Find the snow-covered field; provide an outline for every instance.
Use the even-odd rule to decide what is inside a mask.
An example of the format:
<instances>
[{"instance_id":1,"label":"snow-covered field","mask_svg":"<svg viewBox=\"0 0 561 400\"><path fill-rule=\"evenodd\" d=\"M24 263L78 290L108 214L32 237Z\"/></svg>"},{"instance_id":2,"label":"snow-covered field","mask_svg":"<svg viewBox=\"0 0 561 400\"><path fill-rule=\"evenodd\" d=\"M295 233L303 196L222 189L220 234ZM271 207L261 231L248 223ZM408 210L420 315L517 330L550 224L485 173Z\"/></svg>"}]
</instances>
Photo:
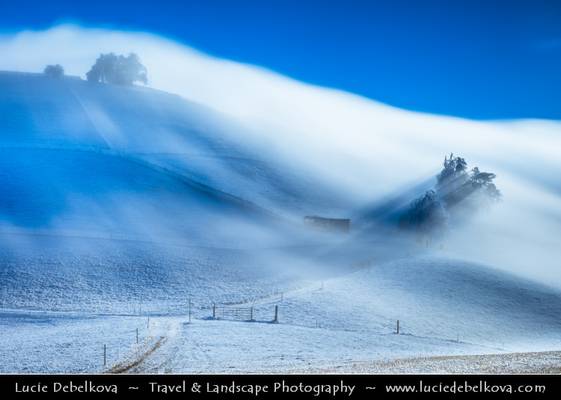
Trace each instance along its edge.
<instances>
[{"instance_id":1,"label":"snow-covered field","mask_svg":"<svg viewBox=\"0 0 561 400\"><path fill-rule=\"evenodd\" d=\"M1 310L0 315L0 355L0 373L68 373L103 371L103 345L107 346L107 363L115 363L124 355L134 350L136 342L136 329L138 328L142 339L147 336L147 319L127 316L88 317L83 314L38 312L11 310Z\"/></svg>"},{"instance_id":2,"label":"snow-covered field","mask_svg":"<svg viewBox=\"0 0 561 400\"><path fill-rule=\"evenodd\" d=\"M424 257L393 262L375 266L343 277L319 281L304 287L255 304L254 322L196 320L189 325L180 319L163 349L145 360L132 371L166 372L187 371L192 372L225 371L248 372L300 371L343 367L355 361L386 360L423 356L507 353L516 350L558 349L561 345L559 313L561 293L550 292L548 288L487 270L482 267L446 259ZM279 306L279 324L270 323L274 314L274 305ZM392 317L401 321L400 335L395 334L396 322ZM226 338L221 334L224 330L229 331ZM237 349L233 354L227 349Z\"/></svg>"},{"instance_id":3,"label":"snow-covered field","mask_svg":"<svg viewBox=\"0 0 561 400\"><path fill-rule=\"evenodd\" d=\"M561 310L561 294L550 288L482 267L441 257L425 256L374 265L351 274L305 283L294 289L286 289L246 301L228 302L230 308L253 308L253 322L243 318L212 318L212 308L193 297L190 323L187 305L173 313L161 312L156 314L138 310L142 315L88 315L77 312L4 311L0 323L4 332L0 344L4 356L3 372L74 371L163 372L264 372L329 371L352 372L353 368L383 372L384 365L391 371L407 372L405 368L413 363L384 364L393 360L424 357L554 350L561 346L559 314ZM103 367L102 344L108 347L108 363ZM434 370L445 371L448 364L437 363ZM275 306L278 306L278 322L273 324ZM136 345L135 328L139 328L140 344ZM396 320L400 319L400 335L396 334ZM457 360L448 371L459 367ZM477 366L465 367L477 372Z\"/></svg>"},{"instance_id":4,"label":"snow-covered field","mask_svg":"<svg viewBox=\"0 0 561 400\"><path fill-rule=\"evenodd\" d=\"M333 368L321 369L309 369L300 372L311 373L371 373L398 374L402 373L415 374L536 374L561 374L561 351L545 351L543 352L509 353L497 354L481 354L457 356L442 356L407 358L388 361L382 361L351 363Z\"/></svg>"},{"instance_id":5,"label":"snow-covered field","mask_svg":"<svg viewBox=\"0 0 561 400\"><path fill-rule=\"evenodd\" d=\"M3 308L49 311L66 311L102 314L175 313L184 312L189 298L199 306L209 307L211 303L238 302L269 295L275 291L291 287L294 278L287 272L271 273L269 269L264 267L268 252L253 252L231 249L163 245L151 242L65 237L64 246L60 247L60 237L52 236L29 237L25 235L17 235L19 246L15 248L0 247L1 277L0 302ZM21 244L22 237L29 241ZM9 240L14 240L13 235L9 235Z\"/></svg>"}]
</instances>

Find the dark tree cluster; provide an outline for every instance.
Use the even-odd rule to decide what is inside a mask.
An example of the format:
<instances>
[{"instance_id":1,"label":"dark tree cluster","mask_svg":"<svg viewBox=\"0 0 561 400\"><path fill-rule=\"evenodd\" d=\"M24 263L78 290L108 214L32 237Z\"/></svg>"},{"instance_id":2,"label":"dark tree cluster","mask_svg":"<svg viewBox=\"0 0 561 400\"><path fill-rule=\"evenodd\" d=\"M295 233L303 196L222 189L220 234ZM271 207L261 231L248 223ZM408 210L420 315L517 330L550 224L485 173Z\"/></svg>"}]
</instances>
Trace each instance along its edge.
<instances>
[{"instance_id":1,"label":"dark tree cluster","mask_svg":"<svg viewBox=\"0 0 561 400\"><path fill-rule=\"evenodd\" d=\"M119 85L132 85L136 82L147 84L147 69L140 61L139 57L135 54L131 53L127 56L121 55L117 55L113 53L101 54L86 75L88 81L99 83L107 83ZM46 66L43 73L50 78L60 78L64 76L64 69L60 64Z\"/></svg>"},{"instance_id":2,"label":"dark tree cluster","mask_svg":"<svg viewBox=\"0 0 561 400\"><path fill-rule=\"evenodd\" d=\"M437 230L441 230L445 229L448 223L448 215L435 190L428 190L425 194L414 200L411 204L409 209L402 222L407 228L419 233L428 234Z\"/></svg>"},{"instance_id":3,"label":"dark tree cluster","mask_svg":"<svg viewBox=\"0 0 561 400\"><path fill-rule=\"evenodd\" d=\"M60 78L64 76L64 70L62 66L58 64L54 64L56 65L47 65L43 71L46 76L53 78Z\"/></svg>"},{"instance_id":4,"label":"dark tree cluster","mask_svg":"<svg viewBox=\"0 0 561 400\"><path fill-rule=\"evenodd\" d=\"M492 173L480 171L478 167L474 167L471 171L468 171L467 161L460 157L455 157L452 153L449 158L445 157L443 169L437 177L437 191L439 196L449 209L457 205L473 206L476 207L483 203L487 204L500 199L501 195L494 182L496 175Z\"/></svg>"},{"instance_id":5,"label":"dark tree cluster","mask_svg":"<svg viewBox=\"0 0 561 400\"><path fill-rule=\"evenodd\" d=\"M147 84L147 71L144 65L142 65L139 58L136 54L132 53L127 56L121 55L117 55L113 53L109 53L100 55L90 70L86 75L89 82L108 83L119 85L131 85L135 82L139 82Z\"/></svg>"},{"instance_id":6,"label":"dark tree cluster","mask_svg":"<svg viewBox=\"0 0 561 400\"><path fill-rule=\"evenodd\" d=\"M437 182L435 188L430 190L412 202L408 210L402 217L400 222L402 227L419 233L432 234L444 231L449 225L451 219L462 218L494 202L500 200L501 194L494 183L495 174L481 171L476 166L469 172L467 163L464 158L456 157L452 154L445 158L442 171L437 175Z\"/></svg>"}]
</instances>

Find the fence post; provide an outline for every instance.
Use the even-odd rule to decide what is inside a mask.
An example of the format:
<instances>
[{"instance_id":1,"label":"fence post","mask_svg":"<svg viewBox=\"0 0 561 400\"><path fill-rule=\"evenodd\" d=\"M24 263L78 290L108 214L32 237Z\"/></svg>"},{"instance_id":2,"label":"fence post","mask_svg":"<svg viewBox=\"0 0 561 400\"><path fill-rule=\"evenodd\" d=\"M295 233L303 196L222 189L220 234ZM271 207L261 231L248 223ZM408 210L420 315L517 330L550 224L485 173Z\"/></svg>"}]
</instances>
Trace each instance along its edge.
<instances>
[{"instance_id":1,"label":"fence post","mask_svg":"<svg viewBox=\"0 0 561 400\"><path fill-rule=\"evenodd\" d=\"M273 323L278 323L278 305L275 305L274 318Z\"/></svg>"},{"instance_id":2,"label":"fence post","mask_svg":"<svg viewBox=\"0 0 561 400\"><path fill-rule=\"evenodd\" d=\"M191 323L191 297L189 297L188 304L188 322Z\"/></svg>"},{"instance_id":3,"label":"fence post","mask_svg":"<svg viewBox=\"0 0 561 400\"><path fill-rule=\"evenodd\" d=\"M216 319L216 305L217 304L213 303L212 310L212 318L215 319Z\"/></svg>"},{"instance_id":4,"label":"fence post","mask_svg":"<svg viewBox=\"0 0 561 400\"><path fill-rule=\"evenodd\" d=\"M150 327L150 317L148 317L147 320L147 329L151 328Z\"/></svg>"},{"instance_id":5,"label":"fence post","mask_svg":"<svg viewBox=\"0 0 561 400\"><path fill-rule=\"evenodd\" d=\"M401 321L397 320L396 329L396 334L400 334L400 322Z\"/></svg>"},{"instance_id":6,"label":"fence post","mask_svg":"<svg viewBox=\"0 0 561 400\"><path fill-rule=\"evenodd\" d=\"M140 329L136 328L136 344L140 343L139 342L139 330Z\"/></svg>"},{"instance_id":7,"label":"fence post","mask_svg":"<svg viewBox=\"0 0 561 400\"><path fill-rule=\"evenodd\" d=\"M253 318L253 307L254 306L250 307L250 321L251 321L255 320Z\"/></svg>"},{"instance_id":8,"label":"fence post","mask_svg":"<svg viewBox=\"0 0 561 400\"><path fill-rule=\"evenodd\" d=\"M105 343L103 346L103 366L105 367L107 363L107 348Z\"/></svg>"}]
</instances>

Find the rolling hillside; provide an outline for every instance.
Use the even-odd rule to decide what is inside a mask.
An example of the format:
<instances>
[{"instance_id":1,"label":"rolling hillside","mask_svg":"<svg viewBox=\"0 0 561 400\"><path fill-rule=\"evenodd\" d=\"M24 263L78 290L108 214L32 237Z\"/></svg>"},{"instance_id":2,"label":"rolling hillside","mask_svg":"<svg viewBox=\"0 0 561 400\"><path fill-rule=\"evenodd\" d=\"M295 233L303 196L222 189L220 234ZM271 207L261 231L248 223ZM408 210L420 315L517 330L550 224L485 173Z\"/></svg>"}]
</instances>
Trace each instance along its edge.
<instances>
[{"instance_id":1,"label":"rolling hillside","mask_svg":"<svg viewBox=\"0 0 561 400\"><path fill-rule=\"evenodd\" d=\"M166 93L146 88L90 84L77 78L52 79L38 74L3 72L0 77L0 185L2 192L0 199L0 255L2 283L2 303L5 308L121 313L131 312L141 301L152 302L151 312L176 309L188 295L215 300L238 300L269 293L273 289L260 283L265 275L268 283L287 282L287 275L309 273L307 267L298 272L300 260L270 249L297 246L322 246L325 239L302 230L301 219L305 209L326 210L342 205L327 191L309 190L304 173L289 173L290 168L259 159L257 151L233 142L232 135L240 126L215 112Z\"/></svg>"},{"instance_id":2,"label":"rolling hillside","mask_svg":"<svg viewBox=\"0 0 561 400\"><path fill-rule=\"evenodd\" d=\"M102 371L97 351L106 340L111 346L111 366L133 361L137 372L289 371L335 367L345 363L403 357L559 349L561 293L555 286L547 286L505 271L511 264L475 262L479 254L506 255L507 239L539 251L545 264L551 262L550 244L532 236L532 228L544 235L557 230L558 198L544 195L535 207L523 208L546 189L528 185L530 195L515 197L523 186L514 167L506 179L506 208L474 218L477 224L450 230L450 237L431 247L395 233L395 214L429 186L430 178L396 190L398 183L383 180L395 173L400 184L419 175L407 168L380 168L401 159L384 152L385 134L377 138L372 167L361 172L369 179L346 176L340 168L326 175L295 158L275 157L278 134L243 125L240 120L167 93L147 88L92 84L76 78L53 79L40 75L0 71L0 325L5 333L0 340L1 354L12 354L0 363L0 372ZM351 234L339 235L303 228L302 217L306 215L353 217ZM209 318L214 304L251 310L254 321ZM525 231L512 228L511 210L524 210ZM140 328L143 342L131 346L131 332ZM280 310L279 324L270 324L275 304ZM362 192L344 190L352 185L370 187ZM401 320L401 335L393 334L397 320ZM326 171L332 159L318 159ZM186 322L188 304L192 304L191 323ZM300 156L312 147L309 143L298 150ZM392 140L416 143L394 134Z\"/></svg>"},{"instance_id":3,"label":"rolling hillside","mask_svg":"<svg viewBox=\"0 0 561 400\"><path fill-rule=\"evenodd\" d=\"M237 132L245 128L235 121L207 108L185 100L178 96L142 87L118 87L88 83L77 78L50 79L40 74L0 72L0 146L13 152L18 148L44 148L91 151L95 154L121 155L162 167L161 171L175 171L184 178L226 193L272 211L299 218L303 212L321 207L325 210L341 210L352 205L350 201L302 170L261 157L257 149L243 144L237 138ZM308 185L313 185L320 190L306 191Z\"/></svg>"}]
</instances>

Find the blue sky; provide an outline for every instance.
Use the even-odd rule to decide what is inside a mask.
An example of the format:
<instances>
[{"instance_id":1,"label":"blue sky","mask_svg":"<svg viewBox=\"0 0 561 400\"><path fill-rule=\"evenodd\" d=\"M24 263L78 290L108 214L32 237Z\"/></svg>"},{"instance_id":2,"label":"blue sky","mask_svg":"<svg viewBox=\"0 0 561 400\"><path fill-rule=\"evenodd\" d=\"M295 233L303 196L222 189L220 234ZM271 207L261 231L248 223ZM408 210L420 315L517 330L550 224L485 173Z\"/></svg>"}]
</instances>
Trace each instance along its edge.
<instances>
[{"instance_id":1,"label":"blue sky","mask_svg":"<svg viewBox=\"0 0 561 400\"><path fill-rule=\"evenodd\" d=\"M306 82L342 89L407 109L482 119L517 118L542 118L561 119L561 0L506 1L409 1L401 0L383 1L275 0L249 1L164 1L112 1L100 0L93 2L63 1L0 1L0 28L6 32L27 28L46 28L60 22L72 22L84 25L151 31L177 40L214 55L259 65Z\"/></svg>"}]
</instances>

